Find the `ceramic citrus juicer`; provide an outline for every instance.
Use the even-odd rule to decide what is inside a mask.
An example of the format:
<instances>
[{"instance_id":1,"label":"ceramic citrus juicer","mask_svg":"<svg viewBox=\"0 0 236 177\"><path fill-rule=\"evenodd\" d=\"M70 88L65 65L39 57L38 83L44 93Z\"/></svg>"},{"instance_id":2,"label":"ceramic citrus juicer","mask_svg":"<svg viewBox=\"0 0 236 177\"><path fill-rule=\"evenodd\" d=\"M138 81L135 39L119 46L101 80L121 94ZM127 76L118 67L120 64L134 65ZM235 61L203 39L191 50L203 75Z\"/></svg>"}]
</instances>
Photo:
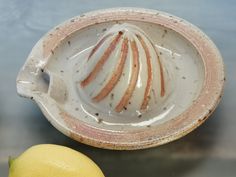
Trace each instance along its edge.
<instances>
[{"instance_id":1,"label":"ceramic citrus juicer","mask_svg":"<svg viewBox=\"0 0 236 177\"><path fill-rule=\"evenodd\" d=\"M214 44L207 36L196 27L182 19L159 11L133 8L117 8L92 12L73 18L54 28L39 40L32 50L25 64L17 77L17 90L20 95L33 99L39 106L46 117L59 131L80 142L102 148L115 149L140 149L160 145L176 139L183 136L197 127L211 114L221 98L224 82L224 70L221 56Z\"/></svg>"}]
</instances>

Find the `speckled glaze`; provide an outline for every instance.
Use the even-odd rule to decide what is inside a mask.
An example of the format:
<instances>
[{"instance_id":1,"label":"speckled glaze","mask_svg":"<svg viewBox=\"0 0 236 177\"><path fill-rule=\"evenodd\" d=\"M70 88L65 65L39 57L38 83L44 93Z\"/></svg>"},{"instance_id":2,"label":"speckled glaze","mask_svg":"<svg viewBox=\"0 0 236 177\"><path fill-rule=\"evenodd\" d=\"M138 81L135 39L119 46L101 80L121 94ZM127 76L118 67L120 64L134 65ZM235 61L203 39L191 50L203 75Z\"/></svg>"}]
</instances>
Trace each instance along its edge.
<instances>
[{"instance_id":1,"label":"speckled glaze","mask_svg":"<svg viewBox=\"0 0 236 177\"><path fill-rule=\"evenodd\" d=\"M139 28L137 26L125 23L113 25L109 30L105 32L94 46L88 55L87 60L83 60L84 54L80 60L79 58L81 68L78 77L79 82L78 87L81 96L88 102L93 103L95 107L108 113L117 115L121 117L140 116L144 113L161 106L169 94L169 85L166 84L171 82L170 76L159 56L157 47L153 43L151 39L149 39L147 34Z\"/></svg>"},{"instance_id":2,"label":"speckled glaze","mask_svg":"<svg viewBox=\"0 0 236 177\"><path fill-rule=\"evenodd\" d=\"M126 150L147 148L163 144L172 141L185 135L204 122L216 107L221 97L225 78L223 64L221 56L214 44L207 36L196 27L182 19L165 13L153 10L132 8L117 8L92 12L73 18L56 27L39 40L32 50L25 64L22 68L17 78L17 90L20 95L34 100L39 106L49 121L59 130L70 137L80 142L98 147L110 149Z\"/></svg>"}]
</instances>

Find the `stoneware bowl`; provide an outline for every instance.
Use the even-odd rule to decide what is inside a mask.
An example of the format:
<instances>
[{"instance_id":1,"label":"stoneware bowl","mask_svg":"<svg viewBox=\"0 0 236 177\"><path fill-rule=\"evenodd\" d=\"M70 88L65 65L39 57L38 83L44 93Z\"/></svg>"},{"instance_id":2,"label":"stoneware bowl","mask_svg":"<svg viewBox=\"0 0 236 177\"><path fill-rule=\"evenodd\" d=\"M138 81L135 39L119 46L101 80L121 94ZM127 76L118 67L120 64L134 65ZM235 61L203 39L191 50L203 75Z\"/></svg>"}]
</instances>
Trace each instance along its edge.
<instances>
[{"instance_id":1,"label":"stoneware bowl","mask_svg":"<svg viewBox=\"0 0 236 177\"><path fill-rule=\"evenodd\" d=\"M68 20L54 28L41 38L34 47L28 57L17 78L17 90L19 95L30 98L36 102L48 120L60 131L66 135L80 142L102 148L124 150L140 149L157 146L177 139L185 135L203 123L214 110L221 98L225 79L222 58L216 47L208 37L196 27L182 19L166 13L153 10L132 8L116 8L87 13Z\"/></svg>"}]
</instances>

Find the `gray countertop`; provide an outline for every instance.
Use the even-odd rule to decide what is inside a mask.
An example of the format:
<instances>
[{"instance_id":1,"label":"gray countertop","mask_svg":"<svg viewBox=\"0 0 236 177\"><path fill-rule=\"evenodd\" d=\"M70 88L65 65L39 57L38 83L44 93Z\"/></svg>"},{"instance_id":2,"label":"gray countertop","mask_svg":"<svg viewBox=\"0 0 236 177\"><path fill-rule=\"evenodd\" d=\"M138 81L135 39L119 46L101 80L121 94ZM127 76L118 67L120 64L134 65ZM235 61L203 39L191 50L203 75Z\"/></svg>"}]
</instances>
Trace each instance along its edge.
<instances>
[{"instance_id":1,"label":"gray countertop","mask_svg":"<svg viewBox=\"0 0 236 177\"><path fill-rule=\"evenodd\" d=\"M117 177L125 176L130 177L148 176L149 177L159 176L166 177L194 177L225 176L230 177L236 176L236 101L235 97L236 89L236 53L236 1L232 0L225 1L219 0L186 0L174 1L168 0L164 1L158 0L141 1L137 0L106 0L90 1L82 0L58 1L54 0L48 1L26 0L22 1L18 0L0 0L0 103L0 177L6 177L8 174L8 168L7 164L8 156L17 156L27 148L33 145L43 143L52 143L64 145L80 151L92 158L102 169L106 176ZM55 25L69 18L92 10L118 6L132 6L150 8L168 12L183 18L200 27L215 42L222 54L226 67L227 80L225 88L225 93L221 102L217 109L210 118L202 126L183 138L174 142L158 147L145 150L133 151L114 151L106 150L90 147L74 141L62 134L49 124L40 111L36 104L29 100L20 98L16 93L15 79L20 68L23 64L32 47L42 35Z\"/></svg>"}]
</instances>

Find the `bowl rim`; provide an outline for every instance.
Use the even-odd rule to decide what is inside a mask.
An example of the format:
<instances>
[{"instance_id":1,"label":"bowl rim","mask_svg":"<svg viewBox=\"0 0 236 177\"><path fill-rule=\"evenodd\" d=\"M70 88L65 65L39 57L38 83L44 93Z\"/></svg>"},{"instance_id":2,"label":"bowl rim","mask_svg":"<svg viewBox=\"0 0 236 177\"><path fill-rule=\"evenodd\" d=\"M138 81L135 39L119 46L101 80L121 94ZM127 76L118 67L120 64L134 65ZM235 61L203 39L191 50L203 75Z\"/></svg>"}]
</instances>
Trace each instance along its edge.
<instances>
[{"instance_id":1,"label":"bowl rim","mask_svg":"<svg viewBox=\"0 0 236 177\"><path fill-rule=\"evenodd\" d=\"M108 149L125 150L143 149L160 145L177 139L189 133L203 123L211 114L218 104L222 96L225 81L224 64L220 53L211 39L207 36L198 28L185 20L170 14L156 10L126 7L127 8L118 8L104 9L90 12L70 19L52 29L37 42L30 53L26 62L20 72L17 78L17 91L19 95L33 99L39 106L46 117L53 126L66 135L80 142L97 147ZM159 125L139 130L121 131L113 131L95 128L86 123L74 118L68 113L63 110L44 94L34 93L31 86L24 84L18 81L27 80L24 73L34 70L38 73L43 68L57 46L71 34L86 27L99 23L111 21L118 21L121 20L132 20L158 24L175 31L181 35L193 45L199 53L203 62L205 70L204 83L199 95L193 103L183 112L174 118ZM45 61L41 66L32 65L32 56L41 56L39 59ZM29 67L30 62L31 66Z\"/></svg>"}]
</instances>

